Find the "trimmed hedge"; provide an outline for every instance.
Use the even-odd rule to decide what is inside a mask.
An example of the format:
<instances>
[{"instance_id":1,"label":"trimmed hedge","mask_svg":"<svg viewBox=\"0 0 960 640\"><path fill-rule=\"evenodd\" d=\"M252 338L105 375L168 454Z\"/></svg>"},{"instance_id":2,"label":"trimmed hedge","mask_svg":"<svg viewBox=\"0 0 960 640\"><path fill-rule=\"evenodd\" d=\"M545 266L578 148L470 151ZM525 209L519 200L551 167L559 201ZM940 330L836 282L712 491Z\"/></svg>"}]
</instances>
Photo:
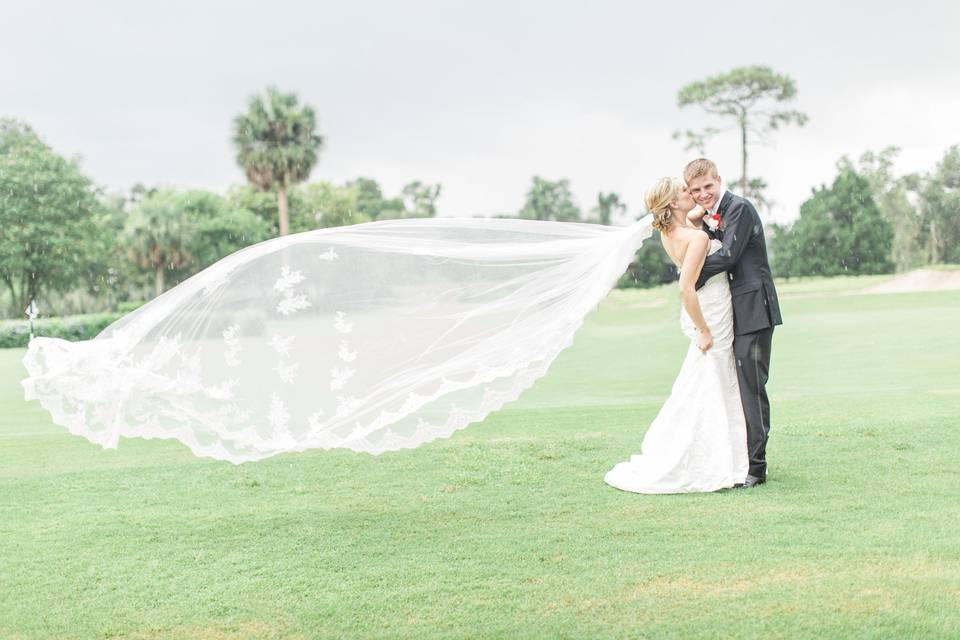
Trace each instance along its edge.
<instances>
[{"instance_id":1,"label":"trimmed hedge","mask_svg":"<svg viewBox=\"0 0 960 640\"><path fill-rule=\"evenodd\" d=\"M124 313L100 313L39 319L34 322L35 335L40 336L61 338L72 341L88 340L94 337L109 325L124 315ZM0 348L25 348L29 340L29 320L5 320L0 322Z\"/></svg>"},{"instance_id":2,"label":"trimmed hedge","mask_svg":"<svg viewBox=\"0 0 960 640\"><path fill-rule=\"evenodd\" d=\"M135 310L145 304L145 301L141 300L134 300L132 301L126 301L120 302L117 306L117 312L121 314L126 314Z\"/></svg>"}]
</instances>

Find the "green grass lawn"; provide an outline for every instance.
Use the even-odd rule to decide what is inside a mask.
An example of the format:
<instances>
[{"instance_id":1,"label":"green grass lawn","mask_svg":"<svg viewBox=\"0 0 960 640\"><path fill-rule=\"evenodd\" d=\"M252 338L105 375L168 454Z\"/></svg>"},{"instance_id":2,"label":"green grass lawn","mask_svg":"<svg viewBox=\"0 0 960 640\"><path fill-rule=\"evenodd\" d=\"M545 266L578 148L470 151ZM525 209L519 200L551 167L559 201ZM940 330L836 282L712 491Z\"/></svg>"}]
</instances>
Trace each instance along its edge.
<instances>
[{"instance_id":1,"label":"green grass lawn","mask_svg":"<svg viewBox=\"0 0 960 640\"><path fill-rule=\"evenodd\" d=\"M514 404L446 440L378 457L339 451L289 455L239 466L196 458L175 442L123 440L118 450L105 451L54 426L38 405L21 400L22 350L0 351L0 638L247 638L382 637L631 638L960 637L960 292L850 296L860 286L848 280L782 286L785 325L775 332L770 390L773 406L769 483L754 490L648 497L616 491L601 481L608 468L637 451L644 432L670 388L686 350L677 328L678 302L672 289L614 292L591 317L545 378Z\"/></svg>"}]
</instances>

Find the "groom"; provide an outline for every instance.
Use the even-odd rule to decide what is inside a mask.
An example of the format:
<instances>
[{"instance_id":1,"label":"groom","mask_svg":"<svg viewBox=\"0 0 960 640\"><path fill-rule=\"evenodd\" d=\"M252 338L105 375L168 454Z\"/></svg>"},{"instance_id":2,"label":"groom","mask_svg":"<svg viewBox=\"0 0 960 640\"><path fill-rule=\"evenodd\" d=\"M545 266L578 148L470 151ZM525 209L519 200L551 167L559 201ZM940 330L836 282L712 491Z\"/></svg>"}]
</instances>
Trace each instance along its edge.
<instances>
[{"instance_id":1,"label":"groom","mask_svg":"<svg viewBox=\"0 0 960 640\"><path fill-rule=\"evenodd\" d=\"M722 272L728 272L734 317L734 347L740 392L746 422L749 469L743 488L753 487L766 482L766 467L765 450L770 428L769 403L765 387L768 377L772 338L774 326L783 323L768 261L762 224L755 208L749 201L724 189L715 164L708 159L700 158L689 163L684 170L684 179L693 198L706 212L703 218L703 227L710 237L722 241L722 248L706 258L696 288L700 288L710 277Z\"/></svg>"}]
</instances>

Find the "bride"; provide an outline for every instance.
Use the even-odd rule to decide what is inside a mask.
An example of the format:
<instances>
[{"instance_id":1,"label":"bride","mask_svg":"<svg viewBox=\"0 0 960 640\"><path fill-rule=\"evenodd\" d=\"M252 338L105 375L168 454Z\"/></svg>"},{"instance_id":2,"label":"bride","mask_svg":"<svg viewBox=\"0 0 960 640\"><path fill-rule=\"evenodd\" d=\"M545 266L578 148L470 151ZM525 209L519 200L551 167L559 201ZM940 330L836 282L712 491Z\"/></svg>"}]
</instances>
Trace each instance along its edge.
<instances>
[{"instance_id":1,"label":"bride","mask_svg":"<svg viewBox=\"0 0 960 640\"><path fill-rule=\"evenodd\" d=\"M616 465L606 474L604 481L617 489L640 493L708 492L736 486L744 482L748 469L746 433L733 351L734 332L730 290L725 272L715 275L697 292L695 286L706 256L719 249L721 244L690 224L700 222L702 211L694 212L694 201L679 178L666 177L654 184L646 194L647 207L654 217L653 226L660 231L663 248L680 270L679 288L682 301L680 325L684 334L690 338L690 346L671 393L643 438L641 452Z\"/></svg>"}]
</instances>

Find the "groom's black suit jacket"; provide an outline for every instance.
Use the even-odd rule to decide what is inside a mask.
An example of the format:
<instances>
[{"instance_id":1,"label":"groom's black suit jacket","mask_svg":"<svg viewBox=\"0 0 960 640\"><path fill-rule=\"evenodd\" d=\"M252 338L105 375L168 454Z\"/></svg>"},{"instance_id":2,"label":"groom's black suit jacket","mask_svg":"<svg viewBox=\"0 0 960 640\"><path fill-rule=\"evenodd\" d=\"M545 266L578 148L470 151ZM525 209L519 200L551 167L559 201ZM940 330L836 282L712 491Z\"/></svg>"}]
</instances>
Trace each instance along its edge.
<instances>
[{"instance_id":1,"label":"groom's black suit jacket","mask_svg":"<svg viewBox=\"0 0 960 640\"><path fill-rule=\"evenodd\" d=\"M762 224L755 208L749 201L726 191L717 208L722 220L716 233L703 224L704 230L713 238L719 239L723 244L722 248L707 257L696 285L698 289L711 277L722 272L728 272L733 306L735 335L741 335L758 331L782 324L778 300L769 265Z\"/></svg>"}]
</instances>

